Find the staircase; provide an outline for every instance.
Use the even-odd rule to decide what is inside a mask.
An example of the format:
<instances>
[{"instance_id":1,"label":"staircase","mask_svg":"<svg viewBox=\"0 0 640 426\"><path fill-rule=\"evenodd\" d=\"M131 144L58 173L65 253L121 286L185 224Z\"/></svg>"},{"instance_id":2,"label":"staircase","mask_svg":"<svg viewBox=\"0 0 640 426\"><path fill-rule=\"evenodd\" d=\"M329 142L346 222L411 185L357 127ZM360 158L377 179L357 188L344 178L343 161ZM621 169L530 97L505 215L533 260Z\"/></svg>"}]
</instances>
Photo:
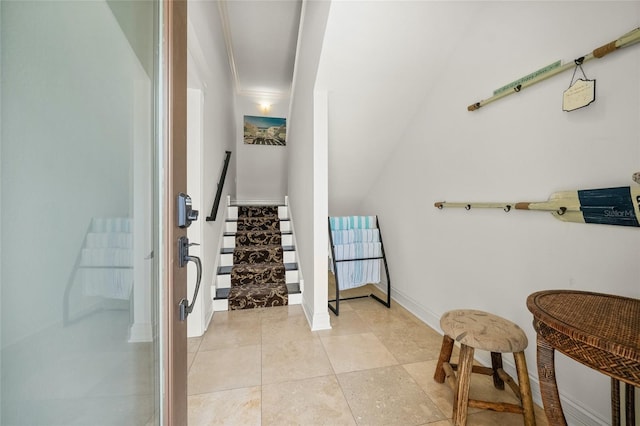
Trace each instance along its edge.
<instances>
[{"instance_id":1,"label":"staircase","mask_svg":"<svg viewBox=\"0 0 640 426\"><path fill-rule=\"evenodd\" d=\"M133 286L133 245L131 223L131 218L93 218L86 234L69 282L65 291L63 313L63 323L66 324L101 309L128 309Z\"/></svg>"},{"instance_id":2,"label":"staircase","mask_svg":"<svg viewBox=\"0 0 640 426\"><path fill-rule=\"evenodd\" d=\"M220 311L244 309L251 309L301 303L302 297L298 274L292 229L286 205L231 205L228 209L220 261L216 279L214 303L214 311Z\"/></svg>"}]
</instances>

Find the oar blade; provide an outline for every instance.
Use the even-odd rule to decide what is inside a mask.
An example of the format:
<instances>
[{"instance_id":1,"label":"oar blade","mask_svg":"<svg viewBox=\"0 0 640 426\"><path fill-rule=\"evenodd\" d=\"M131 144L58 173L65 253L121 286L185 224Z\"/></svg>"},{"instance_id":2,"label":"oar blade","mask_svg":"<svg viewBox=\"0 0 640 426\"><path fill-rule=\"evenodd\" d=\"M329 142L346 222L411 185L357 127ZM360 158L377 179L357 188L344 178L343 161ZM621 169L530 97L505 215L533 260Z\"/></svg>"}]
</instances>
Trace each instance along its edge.
<instances>
[{"instance_id":1,"label":"oar blade","mask_svg":"<svg viewBox=\"0 0 640 426\"><path fill-rule=\"evenodd\" d=\"M526 205L525 209L549 211L558 219L567 222L602 224L622 226L640 227L640 187L616 187L614 188L607 188L557 192L552 194L547 202L521 203L516 204L516 209Z\"/></svg>"},{"instance_id":2,"label":"oar blade","mask_svg":"<svg viewBox=\"0 0 640 426\"><path fill-rule=\"evenodd\" d=\"M584 218L582 212L569 211L565 211L564 213L553 211L555 212L551 212L553 216L557 219L565 222L580 223L586 223Z\"/></svg>"},{"instance_id":3,"label":"oar blade","mask_svg":"<svg viewBox=\"0 0 640 426\"><path fill-rule=\"evenodd\" d=\"M634 194L636 188L626 187L619 187L615 188L580 190L577 191L580 202L580 209L584 218L585 223L605 224L621 226L628 226L639 227L640 223L638 219L640 215L638 208L638 203L640 194Z\"/></svg>"}]
</instances>

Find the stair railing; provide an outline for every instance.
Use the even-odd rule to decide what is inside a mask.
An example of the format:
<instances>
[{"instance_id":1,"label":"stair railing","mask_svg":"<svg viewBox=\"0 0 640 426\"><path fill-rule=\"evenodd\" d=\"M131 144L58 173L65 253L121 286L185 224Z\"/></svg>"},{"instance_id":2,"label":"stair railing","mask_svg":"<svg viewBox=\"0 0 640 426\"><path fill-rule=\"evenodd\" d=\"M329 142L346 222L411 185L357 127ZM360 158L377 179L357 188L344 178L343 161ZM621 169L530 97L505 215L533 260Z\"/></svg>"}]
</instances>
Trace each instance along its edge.
<instances>
[{"instance_id":1,"label":"stair railing","mask_svg":"<svg viewBox=\"0 0 640 426\"><path fill-rule=\"evenodd\" d=\"M225 151L225 156L224 163L219 181L215 198L210 215L206 217L206 221L215 221L224 185L229 163L232 151Z\"/></svg>"}]
</instances>

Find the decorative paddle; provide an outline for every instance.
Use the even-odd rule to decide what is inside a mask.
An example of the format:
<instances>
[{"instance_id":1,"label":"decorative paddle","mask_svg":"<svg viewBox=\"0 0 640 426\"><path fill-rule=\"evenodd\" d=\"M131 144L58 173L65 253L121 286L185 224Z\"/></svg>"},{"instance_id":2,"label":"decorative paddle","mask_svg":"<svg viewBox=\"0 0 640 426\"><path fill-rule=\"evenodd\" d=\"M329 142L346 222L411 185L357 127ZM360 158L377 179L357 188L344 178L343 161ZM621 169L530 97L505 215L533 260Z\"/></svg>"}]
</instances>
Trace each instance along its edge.
<instances>
[{"instance_id":1,"label":"decorative paddle","mask_svg":"<svg viewBox=\"0 0 640 426\"><path fill-rule=\"evenodd\" d=\"M463 207L468 210L475 208L500 208L507 212L513 207L518 210L534 210L550 212L558 219L567 222L605 224L612 225L640 227L640 186L628 187L622 187L554 192L547 201L535 202L501 203L456 203L438 202L433 205L440 209L447 207Z\"/></svg>"},{"instance_id":2,"label":"decorative paddle","mask_svg":"<svg viewBox=\"0 0 640 426\"><path fill-rule=\"evenodd\" d=\"M520 202L515 204L515 208L519 210L532 210L549 211L559 220L570 222L603 224L640 227L640 211L639 207L640 199L640 187L617 187L611 188L554 192L546 202Z\"/></svg>"},{"instance_id":3,"label":"decorative paddle","mask_svg":"<svg viewBox=\"0 0 640 426\"><path fill-rule=\"evenodd\" d=\"M502 88L495 91L493 96L470 105L467 107L468 111L474 111L490 103L512 94L521 92L521 90L570 69L573 69L578 63L582 64L593 59L602 57L619 49L627 47L640 42L640 28L637 28L610 42L575 60L561 65L559 61L517 80ZM508 88L510 90L501 90Z\"/></svg>"}]
</instances>

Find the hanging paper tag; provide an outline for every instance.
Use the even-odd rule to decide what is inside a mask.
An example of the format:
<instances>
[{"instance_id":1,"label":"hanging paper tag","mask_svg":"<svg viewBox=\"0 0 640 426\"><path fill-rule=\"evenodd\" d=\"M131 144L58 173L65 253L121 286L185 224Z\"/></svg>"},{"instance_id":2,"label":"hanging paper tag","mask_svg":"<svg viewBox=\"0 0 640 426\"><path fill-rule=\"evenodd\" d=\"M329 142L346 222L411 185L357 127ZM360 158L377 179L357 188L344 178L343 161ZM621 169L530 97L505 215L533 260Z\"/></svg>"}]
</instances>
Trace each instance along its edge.
<instances>
[{"instance_id":1,"label":"hanging paper tag","mask_svg":"<svg viewBox=\"0 0 640 426\"><path fill-rule=\"evenodd\" d=\"M577 79L568 89L563 92L563 111L571 111L588 106L590 104L595 101L595 86L596 80L589 80Z\"/></svg>"}]
</instances>

